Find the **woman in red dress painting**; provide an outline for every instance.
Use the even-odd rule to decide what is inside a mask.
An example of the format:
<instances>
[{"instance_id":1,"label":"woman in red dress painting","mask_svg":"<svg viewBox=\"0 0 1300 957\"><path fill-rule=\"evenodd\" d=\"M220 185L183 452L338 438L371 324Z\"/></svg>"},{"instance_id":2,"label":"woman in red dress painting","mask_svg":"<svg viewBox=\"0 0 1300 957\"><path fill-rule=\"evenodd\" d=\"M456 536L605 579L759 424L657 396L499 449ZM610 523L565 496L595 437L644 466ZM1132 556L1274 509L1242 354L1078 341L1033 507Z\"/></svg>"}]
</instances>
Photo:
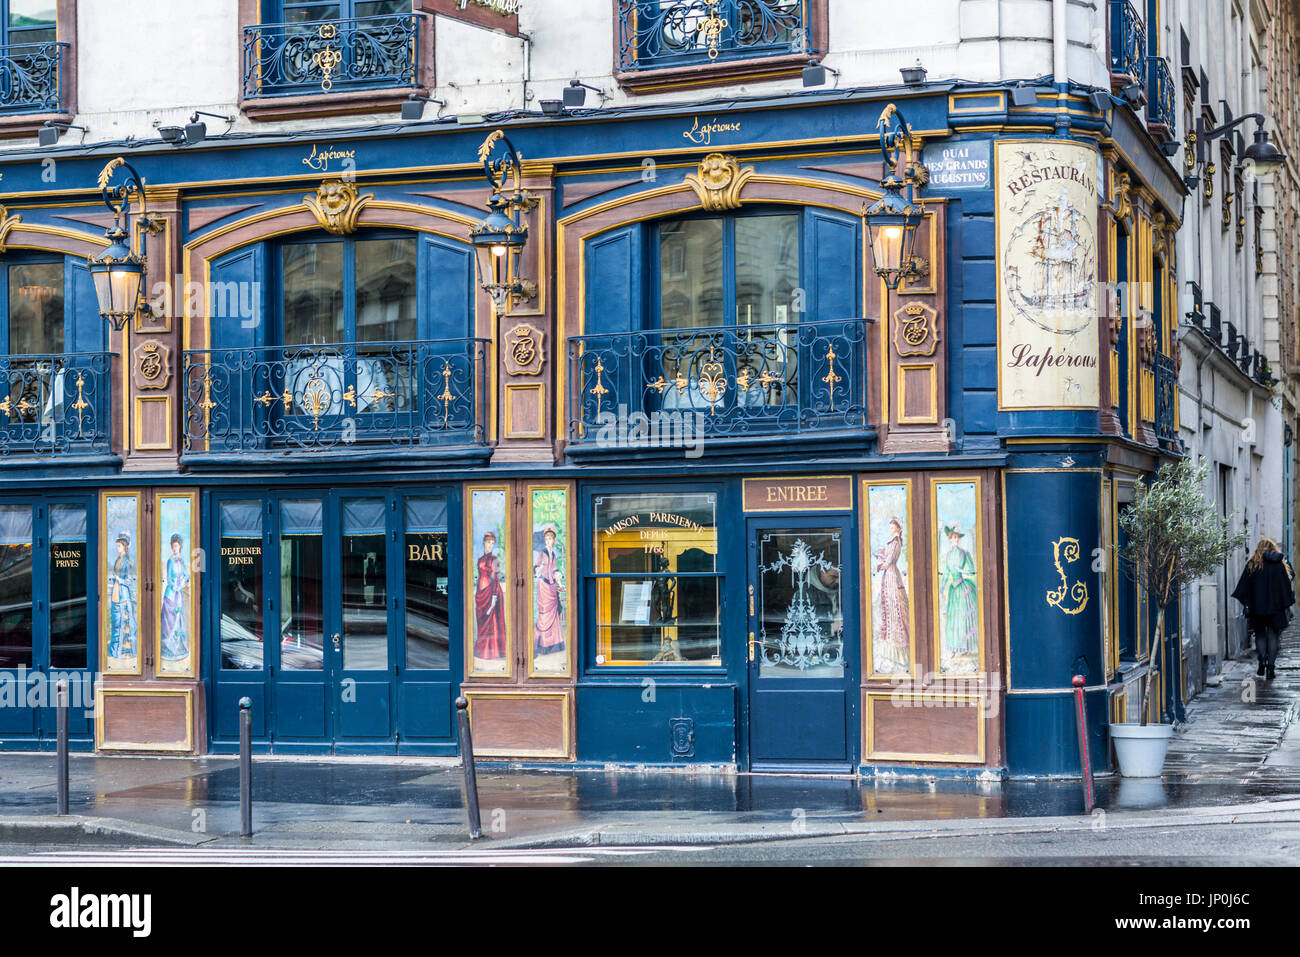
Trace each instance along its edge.
<instances>
[{"instance_id":1,"label":"woman in red dress painting","mask_svg":"<svg viewBox=\"0 0 1300 957\"><path fill-rule=\"evenodd\" d=\"M474 657L485 660L504 660L506 653L505 644L504 594L501 583L505 579L500 569L500 558L494 554L496 535L489 531L483 538L483 554L477 559L477 576L474 601L476 620Z\"/></svg>"}]
</instances>

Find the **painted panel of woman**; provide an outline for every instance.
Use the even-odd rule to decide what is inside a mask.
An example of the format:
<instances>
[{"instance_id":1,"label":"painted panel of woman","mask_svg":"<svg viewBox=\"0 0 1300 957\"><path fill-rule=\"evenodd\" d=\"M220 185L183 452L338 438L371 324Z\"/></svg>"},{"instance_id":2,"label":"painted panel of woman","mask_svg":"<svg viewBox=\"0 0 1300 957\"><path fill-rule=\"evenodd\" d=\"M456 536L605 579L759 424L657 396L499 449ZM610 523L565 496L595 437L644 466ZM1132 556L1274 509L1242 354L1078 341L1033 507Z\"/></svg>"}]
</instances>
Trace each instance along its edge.
<instances>
[{"instance_id":1,"label":"painted panel of woman","mask_svg":"<svg viewBox=\"0 0 1300 957\"><path fill-rule=\"evenodd\" d=\"M553 526L547 526L543 534L544 548L535 555L534 567L536 603L535 638L535 655L558 653L564 650L563 612L561 594L564 588L563 575L558 566L558 555L556 550L557 532Z\"/></svg>"},{"instance_id":2,"label":"painted panel of woman","mask_svg":"<svg viewBox=\"0 0 1300 957\"><path fill-rule=\"evenodd\" d=\"M889 523L891 536L886 544L874 554L877 562L876 571L882 572L880 587L881 621L879 638L883 643L890 662L895 668L906 671L909 664L910 654L908 605L906 587L897 564L904 548L901 522L896 518L892 518Z\"/></svg>"},{"instance_id":3,"label":"painted panel of woman","mask_svg":"<svg viewBox=\"0 0 1300 957\"><path fill-rule=\"evenodd\" d=\"M496 544L496 535L488 531L483 538L483 553L476 561L477 572L474 603L476 622L474 657L485 660L495 660L504 659L506 655L505 643L504 594L501 584L505 579L500 567L500 559L494 552Z\"/></svg>"},{"instance_id":4,"label":"painted panel of woman","mask_svg":"<svg viewBox=\"0 0 1300 957\"><path fill-rule=\"evenodd\" d=\"M129 538L125 535L119 535L115 542L116 554L110 567L108 576L110 632L107 651L110 658L128 658L136 655L136 639L138 633L135 610L135 570L129 555Z\"/></svg>"},{"instance_id":5,"label":"painted panel of woman","mask_svg":"<svg viewBox=\"0 0 1300 957\"><path fill-rule=\"evenodd\" d=\"M940 584L940 602L944 612L943 647L950 655L978 655L978 615L977 568L971 554L960 546L964 536L959 523L955 521L952 525L944 527L944 533L949 539L950 546L941 563Z\"/></svg>"},{"instance_id":6,"label":"painted panel of woman","mask_svg":"<svg viewBox=\"0 0 1300 957\"><path fill-rule=\"evenodd\" d=\"M181 555L183 544L180 534L172 534L170 541L171 554L165 565L165 589L162 597L161 632L162 657L170 661L183 661L188 659L190 651L186 614L188 604L187 593L191 582L187 565Z\"/></svg>"}]
</instances>

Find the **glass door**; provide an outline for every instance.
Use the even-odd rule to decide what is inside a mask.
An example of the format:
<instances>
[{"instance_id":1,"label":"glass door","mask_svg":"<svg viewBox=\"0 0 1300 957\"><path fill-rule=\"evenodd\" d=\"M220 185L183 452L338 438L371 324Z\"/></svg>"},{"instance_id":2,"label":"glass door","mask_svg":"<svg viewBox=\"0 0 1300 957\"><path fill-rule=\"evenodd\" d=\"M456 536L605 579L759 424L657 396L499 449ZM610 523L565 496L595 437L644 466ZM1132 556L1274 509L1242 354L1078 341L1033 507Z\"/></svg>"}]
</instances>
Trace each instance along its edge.
<instances>
[{"instance_id":1,"label":"glass door","mask_svg":"<svg viewBox=\"0 0 1300 957\"><path fill-rule=\"evenodd\" d=\"M90 748L93 726L95 657L94 640L95 603L90 574L93 559L88 531L90 510L83 501L0 503L0 702L0 736L6 746L44 750L56 747L57 722L56 697L58 682L67 681L70 737L72 744Z\"/></svg>"},{"instance_id":2,"label":"glass door","mask_svg":"<svg viewBox=\"0 0 1300 957\"><path fill-rule=\"evenodd\" d=\"M749 685L749 757L753 770L847 770L855 763L857 752L857 693L858 677L856 573L851 525L837 520L795 518L748 521L749 557L747 656Z\"/></svg>"}]
</instances>

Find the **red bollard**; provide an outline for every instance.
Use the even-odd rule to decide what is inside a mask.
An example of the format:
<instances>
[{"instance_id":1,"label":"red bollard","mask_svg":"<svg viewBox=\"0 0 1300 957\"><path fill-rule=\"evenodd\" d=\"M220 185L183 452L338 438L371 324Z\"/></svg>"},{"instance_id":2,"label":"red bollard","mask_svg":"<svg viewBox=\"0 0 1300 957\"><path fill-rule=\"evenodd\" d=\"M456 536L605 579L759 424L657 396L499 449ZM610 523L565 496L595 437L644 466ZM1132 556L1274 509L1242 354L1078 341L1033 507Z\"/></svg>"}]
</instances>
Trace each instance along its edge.
<instances>
[{"instance_id":1,"label":"red bollard","mask_svg":"<svg viewBox=\"0 0 1300 957\"><path fill-rule=\"evenodd\" d=\"M1084 790L1085 814L1090 814L1095 806L1094 798L1093 783L1087 739L1086 710L1084 693L1085 677L1081 675L1075 675L1072 680L1076 699L1076 711Z\"/></svg>"}]
</instances>

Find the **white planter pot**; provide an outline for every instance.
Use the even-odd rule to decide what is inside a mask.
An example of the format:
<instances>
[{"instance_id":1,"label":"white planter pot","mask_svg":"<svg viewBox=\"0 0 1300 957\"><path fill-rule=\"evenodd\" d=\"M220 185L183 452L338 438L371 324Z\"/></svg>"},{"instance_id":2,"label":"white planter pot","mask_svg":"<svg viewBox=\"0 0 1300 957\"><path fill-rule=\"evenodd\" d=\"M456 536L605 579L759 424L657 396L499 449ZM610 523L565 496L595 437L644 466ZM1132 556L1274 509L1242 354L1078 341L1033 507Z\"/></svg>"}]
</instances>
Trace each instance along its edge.
<instances>
[{"instance_id":1,"label":"white planter pot","mask_svg":"<svg viewBox=\"0 0 1300 957\"><path fill-rule=\"evenodd\" d=\"M1173 726L1168 724L1149 724L1145 726L1134 723L1110 724L1110 733L1116 749L1121 775L1132 778L1151 778L1160 776L1168 746L1173 733Z\"/></svg>"}]
</instances>

